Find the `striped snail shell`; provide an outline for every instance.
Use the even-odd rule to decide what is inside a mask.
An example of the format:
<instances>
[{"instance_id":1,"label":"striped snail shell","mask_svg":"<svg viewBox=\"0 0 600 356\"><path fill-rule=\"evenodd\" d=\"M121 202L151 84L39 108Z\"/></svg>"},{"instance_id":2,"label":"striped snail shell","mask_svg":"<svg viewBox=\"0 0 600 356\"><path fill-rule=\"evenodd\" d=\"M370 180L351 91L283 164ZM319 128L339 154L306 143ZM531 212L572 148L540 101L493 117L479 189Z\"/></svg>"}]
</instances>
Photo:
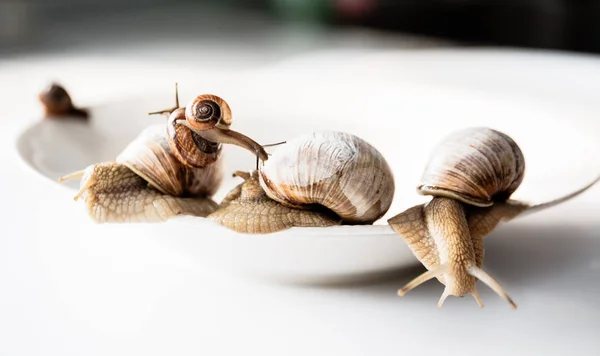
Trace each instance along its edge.
<instances>
[{"instance_id":1,"label":"striped snail shell","mask_svg":"<svg viewBox=\"0 0 600 356\"><path fill-rule=\"evenodd\" d=\"M206 155L196 146L190 130L181 136L187 135L187 139L181 139L176 135L178 142L184 142L174 150L171 148L173 140L167 138L168 129L163 125L153 125L144 130L117 156L116 161L125 165L145 180L153 187L163 193L173 196L190 196L201 195L210 197L216 192L223 179L222 165L220 160L215 160L204 167L195 168L191 165L206 159ZM176 150L180 147L185 147L180 151ZM185 156L185 160L177 159Z\"/></svg>"},{"instance_id":2,"label":"striped snail shell","mask_svg":"<svg viewBox=\"0 0 600 356\"><path fill-rule=\"evenodd\" d=\"M384 215L390 207L395 189L394 178L390 168L381 153L363 139L347 133L330 131L322 131L298 137L277 149L260 170L260 185L270 198L288 207L304 209L310 209L316 205L322 206L334 212L347 224L370 224Z\"/></svg>"},{"instance_id":3,"label":"striped snail shell","mask_svg":"<svg viewBox=\"0 0 600 356\"><path fill-rule=\"evenodd\" d=\"M524 156L517 144L508 135L492 129L483 127L475 127L461 130L446 137L435 147L422 177L418 190L422 194L452 198L467 204L482 207L491 206L496 201L505 201L516 190L523 180L525 168Z\"/></svg>"}]
</instances>

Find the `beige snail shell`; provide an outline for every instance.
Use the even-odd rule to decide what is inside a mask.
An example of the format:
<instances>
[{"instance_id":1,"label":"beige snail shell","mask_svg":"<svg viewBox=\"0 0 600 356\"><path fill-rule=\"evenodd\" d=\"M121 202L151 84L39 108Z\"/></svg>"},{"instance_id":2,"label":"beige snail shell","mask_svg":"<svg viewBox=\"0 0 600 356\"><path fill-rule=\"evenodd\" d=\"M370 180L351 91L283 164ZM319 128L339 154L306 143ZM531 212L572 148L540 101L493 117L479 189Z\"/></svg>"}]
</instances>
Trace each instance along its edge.
<instances>
[{"instance_id":1,"label":"beige snail shell","mask_svg":"<svg viewBox=\"0 0 600 356\"><path fill-rule=\"evenodd\" d=\"M459 131L448 136L435 147L421 180L419 190L422 195L443 196L455 199L467 204L478 206L491 206L494 200L499 201L506 200L518 187L524 178L525 164L523 154L519 147L508 135L492 129L483 127L476 127Z\"/></svg>"},{"instance_id":2,"label":"beige snail shell","mask_svg":"<svg viewBox=\"0 0 600 356\"><path fill-rule=\"evenodd\" d=\"M347 133L330 131L321 131L295 138L277 149L256 173L248 174L243 184L236 188L239 193L232 192L232 198L209 217L228 227L240 232L266 233L277 231L294 226L328 226L341 223L357 225L362 224L371 224L385 214L391 205L395 189L394 178L390 168L381 153L363 139ZM318 214L317 223L307 218L307 212ZM241 194L246 191L256 192L256 182L263 192L249 195ZM285 217L268 219L268 215L274 212L276 206L278 210L275 215ZM261 228L255 228L254 224L262 224ZM265 205L267 201L271 208L267 209Z\"/></svg>"},{"instance_id":3,"label":"beige snail shell","mask_svg":"<svg viewBox=\"0 0 600 356\"><path fill-rule=\"evenodd\" d=\"M147 181L150 185L164 194L175 196L203 196L210 197L216 193L223 179L222 166L222 160L217 160L207 166L198 168L191 168L185 165L173 154L167 138L164 125L154 125L141 132L116 158L116 162L123 164ZM196 153L197 157L201 155Z\"/></svg>"},{"instance_id":4,"label":"beige snail shell","mask_svg":"<svg viewBox=\"0 0 600 356\"><path fill-rule=\"evenodd\" d=\"M269 197L289 207L301 208L315 204L323 206L337 214L346 224L370 224L383 216L390 207L395 189L394 178L389 165L379 151L361 138L347 133L330 131L322 131L299 137L279 148L260 170L260 183Z\"/></svg>"},{"instance_id":5,"label":"beige snail shell","mask_svg":"<svg viewBox=\"0 0 600 356\"><path fill-rule=\"evenodd\" d=\"M502 221L508 221L523 213L537 211L559 204L580 194L595 184L600 177L588 185L564 197L545 203L533 205L509 199L510 195L516 190L523 179L525 166L523 154L515 142L508 136L498 131L482 127L463 129L447 136L434 150L419 186L420 194L434 196L430 202L412 207L388 220L390 225L405 241L415 256L428 270L398 291L401 296L429 279L436 278L446 287L438 303L440 308L448 295L461 297L470 293L479 305L483 306L476 289L476 280L482 281L508 302L515 309L516 305L501 285L482 269L484 254L484 238Z\"/></svg>"}]
</instances>

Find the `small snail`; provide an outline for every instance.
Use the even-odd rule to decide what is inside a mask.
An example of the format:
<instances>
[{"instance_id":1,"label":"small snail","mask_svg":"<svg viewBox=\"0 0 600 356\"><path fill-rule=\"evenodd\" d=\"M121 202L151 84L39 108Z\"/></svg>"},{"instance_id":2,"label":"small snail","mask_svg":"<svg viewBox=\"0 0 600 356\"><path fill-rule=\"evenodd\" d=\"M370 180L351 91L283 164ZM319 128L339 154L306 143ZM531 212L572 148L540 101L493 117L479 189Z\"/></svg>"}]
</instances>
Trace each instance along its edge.
<instances>
[{"instance_id":1,"label":"small snail","mask_svg":"<svg viewBox=\"0 0 600 356\"><path fill-rule=\"evenodd\" d=\"M233 230L244 233L271 233L293 227L321 227L342 224L371 224L385 214L391 205L395 188L393 175L383 156L372 146L365 141L353 135L340 132L324 131L298 137L280 148L262 166L259 170L251 173L236 173L237 176L242 177L245 181L230 192L216 211L208 217Z\"/></svg>"},{"instance_id":2,"label":"small snail","mask_svg":"<svg viewBox=\"0 0 600 356\"><path fill-rule=\"evenodd\" d=\"M175 108L157 112L170 114L166 127L162 125L151 126L143 131L117 156L116 161L93 165L82 171L73 173L60 179L81 178L80 189L75 198L83 197L87 204L88 210L93 219L99 222L161 221L178 214L205 216L216 209L216 204L210 198L217 190L222 180L222 169L220 160L222 143L236 144L249 150L263 160L268 158L262 146L244 135L228 129L231 124L231 111L227 103L218 96L205 94L197 97L185 108L180 108L176 90L176 104Z\"/></svg>"},{"instance_id":3,"label":"small snail","mask_svg":"<svg viewBox=\"0 0 600 356\"><path fill-rule=\"evenodd\" d=\"M392 229L402 236L416 257L428 270L398 291L400 296L430 279L436 278L446 287L437 305L441 307L448 295L461 297L470 293L479 305L483 306L476 289L477 278L483 282L516 309L516 305L501 285L483 270L484 246L483 239L502 221L509 221L525 211L531 212L559 204L583 192L596 183L598 179L582 189L557 200L537 205L529 205L509 198L523 180L525 168L524 156L517 144L506 134L487 128L477 127L462 130L448 136L434 149L421 180L418 190L421 194L434 196L431 201L423 205L417 205L388 220Z\"/></svg>"},{"instance_id":4,"label":"small snail","mask_svg":"<svg viewBox=\"0 0 600 356\"><path fill-rule=\"evenodd\" d=\"M71 117L84 119L88 119L89 115L88 110L79 108L74 105L70 96L65 88L55 83L52 83L38 94L38 98L44 108L45 117L50 118L67 117Z\"/></svg>"}]
</instances>

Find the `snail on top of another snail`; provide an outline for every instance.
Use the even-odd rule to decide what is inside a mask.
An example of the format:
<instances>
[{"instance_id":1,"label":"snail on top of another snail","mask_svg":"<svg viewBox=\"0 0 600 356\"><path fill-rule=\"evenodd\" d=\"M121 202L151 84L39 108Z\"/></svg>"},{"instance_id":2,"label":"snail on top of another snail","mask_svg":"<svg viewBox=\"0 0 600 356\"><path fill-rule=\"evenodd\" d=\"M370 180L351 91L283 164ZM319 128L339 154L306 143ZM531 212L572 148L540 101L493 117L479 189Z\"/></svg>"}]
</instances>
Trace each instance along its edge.
<instances>
[{"instance_id":1,"label":"snail on top of another snail","mask_svg":"<svg viewBox=\"0 0 600 356\"><path fill-rule=\"evenodd\" d=\"M502 221L508 221L525 212L536 211L559 204L580 194L596 183L600 178L583 188L564 197L542 204L532 205L509 199L523 180L525 168L524 156L517 144L508 135L489 128L476 127L462 130L448 136L434 149L418 187L419 193L434 197L428 203L412 207L388 220L389 225L404 239L417 259L428 269L397 292L401 296L429 279L436 278L446 287L438 303L440 308L449 295L461 297L470 293L479 305L483 306L476 289L476 280L481 280L516 309L515 304L501 285L482 269L484 254L484 238Z\"/></svg>"},{"instance_id":2,"label":"snail on top of another snail","mask_svg":"<svg viewBox=\"0 0 600 356\"><path fill-rule=\"evenodd\" d=\"M250 173L237 171L234 175L243 178L244 182L233 189L224 199L217 210L208 217L222 225L238 232L263 234L279 231L293 227L322 227L343 224L371 224L385 214L391 205L395 188L393 175L388 164L380 152L359 137L346 133L330 131L323 131L301 136L288 142L275 151L271 157L257 170Z\"/></svg>"},{"instance_id":3,"label":"snail on top of another snail","mask_svg":"<svg viewBox=\"0 0 600 356\"><path fill-rule=\"evenodd\" d=\"M151 126L144 130L118 155L115 162L106 162L92 165L83 170L63 177L60 181L81 177L80 189L74 199L83 198L92 219L98 222L144 222L163 221L178 214L205 216L216 210L217 204L210 199L217 190L223 179L221 156L222 143L233 144L245 148L264 161L268 158L262 146L243 134L229 129L232 122L231 110L225 100L215 95L205 94L197 96L184 108L180 108L176 86L176 107L149 114L169 114L167 125L162 124Z\"/></svg>"}]
</instances>

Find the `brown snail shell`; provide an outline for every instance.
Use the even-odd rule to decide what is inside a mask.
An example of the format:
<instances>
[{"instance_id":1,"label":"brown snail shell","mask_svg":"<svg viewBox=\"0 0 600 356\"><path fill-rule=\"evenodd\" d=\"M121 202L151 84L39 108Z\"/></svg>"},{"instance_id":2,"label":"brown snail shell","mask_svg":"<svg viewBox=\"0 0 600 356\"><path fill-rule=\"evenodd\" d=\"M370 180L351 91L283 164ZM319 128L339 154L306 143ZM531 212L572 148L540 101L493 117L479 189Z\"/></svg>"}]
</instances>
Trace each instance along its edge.
<instances>
[{"instance_id":1,"label":"brown snail shell","mask_svg":"<svg viewBox=\"0 0 600 356\"><path fill-rule=\"evenodd\" d=\"M43 106L44 112L46 118L73 117L73 118L88 119L89 117L89 113L87 109L79 108L74 105L70 95L64 87L56 83L52 83L42 90L38 95L38 99Z\"/></svg>"},{"instance_id":2,"label":"brown snail shell","mask_svg":"<svg viewBox=\"0 0 600 356\"><path fill-rule=\"evenodd\" d=\"M310 209L316 205L323 206L338 215L346 224L371 224L385 214L391 205L395 189L394 178L389 165L379 151L361 138L347 133L331 131L321 131L299 137L278 148L259 170L260 184L270 198L288 207L303 209Z\"/></svg>"},{"instance_id":3,"label":"brown snail shell","mask_svg":"<svg viewBox=\"0 0 600 356\"><path fill-rule=\"evenodd\" d=\"M205 130L217 126L223 128L229 128L232 123L232 112L227 102L219 96L211 94L204 94L193 99L185 108L185 116L192 127L199 130Z\"/></svg>"},{"instance_id":4,"label":"brown snail shell","mask_svg":"<svg viewBox=\"0 0 600 356\"><path fill-rule=\"evenodd\" d=\"M196 168L205 167L215 162L220 158L222 149L222 144L204 139L200 135L186 127L177 123L178 120L185 120L185 109L181 108L174 111L170 116L167 125L167 129L168 144L172 153L180 163L189 168Z\"/></svg>"},{"instance_id":5,"label":"brown snail shell","mask_svg":"<svg viewBox=\"0 0 600 356\"><path fill-rule=\"evenodd\" d=\"M518 188L524 177L525 165L523 153L513 139L501 132L485 127L466 128L448 136L434 148L418 188L420 193L424 195L441 196L452 198L471 205L483 207L492 205L494 201L504 201Z\"/></svg>"}]
</instances>

